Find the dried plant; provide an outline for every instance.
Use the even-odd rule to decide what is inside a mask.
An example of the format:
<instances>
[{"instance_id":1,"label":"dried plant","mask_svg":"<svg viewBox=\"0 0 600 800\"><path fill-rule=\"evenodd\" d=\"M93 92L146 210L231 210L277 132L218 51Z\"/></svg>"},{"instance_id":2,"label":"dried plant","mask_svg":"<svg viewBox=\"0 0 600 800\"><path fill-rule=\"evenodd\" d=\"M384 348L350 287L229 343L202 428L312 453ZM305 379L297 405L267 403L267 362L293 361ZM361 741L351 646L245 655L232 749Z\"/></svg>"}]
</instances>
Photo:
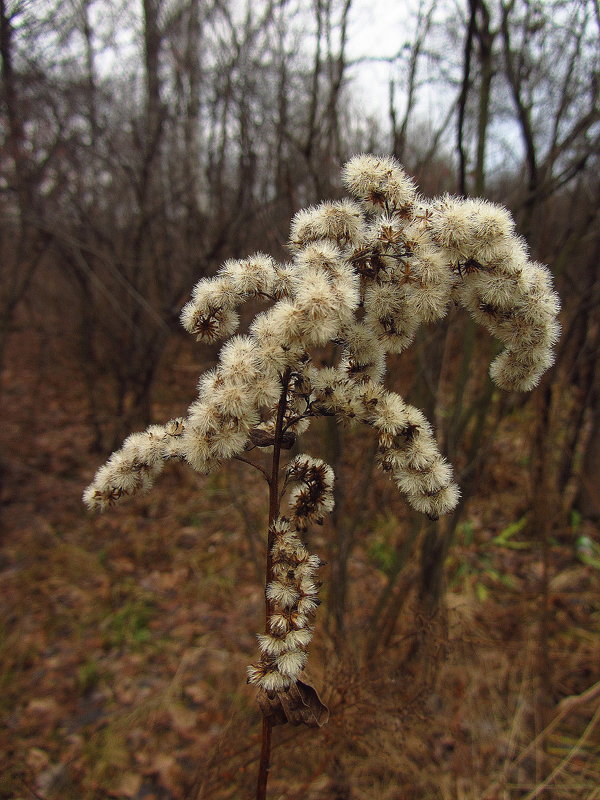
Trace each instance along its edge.
<instances>
[{"instance_id":1,"label":"dried plant","mask_svg":"<svg viewBox=\"0 0 600 800\"><path fill-rule=\"evenodd\" d=\"M506 347L489 369L495 384L507 390L531 390L554 359L552 349L558 335L558 302L547 267L530 261L525 243L515 235L513 219L505 209L484 201L444 197L426 202L396 160L361 154L345 165L342 180L355 199L330 202L298 212L291 225L291 263L281 265L265 254L227 261L215 277L199 281L181 315L183 326L199 340L210 343L231 337L221 350L217 367L200 377L198 396L186 416L132 435L99 471L83 496L88 508L104 510L120 498L148 490L168 460L179 459L203 474L216 470L225 459L240 458L261 470L270 490L266 577L266 627L258 637L261 658L248 669L248 681L258 687L258 700L263 713L263 743L257 797L265 798L272 725L284 721L321 726L328 714L314 690L299 679L306 661L318 601L315 575L320 559L307 551L301 536L310 522L322 519L333 507L333 470L321 461L302 454L291 460L280 479L281 451L290 447L315 417L327 415L349 424L366 423L379 437L378 465L390 475L411 506L434 520L454 508L460 496L449 465L439 452L431 427L422 413L383 385L386 353L399 353L411 343L419 326L442 318L451 302L459 303ZM270 309L256 316L246 335L233 336L239 324L238 307L250 297L273 301ZM332 343L339 357L335 367L321 368L311 359L311 351ZM245 457L255 448L272 448L270 471ZM290 488L288 510L282 514L279 503Z\"/></svg>"}]
</instances>

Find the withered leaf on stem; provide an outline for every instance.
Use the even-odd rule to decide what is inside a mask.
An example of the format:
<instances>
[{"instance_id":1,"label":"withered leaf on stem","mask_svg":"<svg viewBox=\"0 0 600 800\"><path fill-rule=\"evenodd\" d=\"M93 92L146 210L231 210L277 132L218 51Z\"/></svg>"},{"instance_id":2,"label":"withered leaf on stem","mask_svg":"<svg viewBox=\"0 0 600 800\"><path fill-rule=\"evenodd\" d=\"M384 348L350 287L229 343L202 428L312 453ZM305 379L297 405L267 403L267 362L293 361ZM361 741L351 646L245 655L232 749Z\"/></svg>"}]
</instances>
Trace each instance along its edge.
<instances>
[{"instance_id":1,"label":"withered leaf on stem","mask_svg":"<svg viewBox=\"0 0 600 800\"><path fill-rule=\"evenodd\" d=\"M311 686L299 680L288 688L269 692L260 689L257 695L257 702L264 716L271 719L272 726L289 722L294 725L299 725L303 724L309 727L321 727L326 724L329 718L329 709L321 700L316 690Z\"/></svg>"},{"instance_id":2,"label":"withered leaf on stem","mask_svg":"<svg viewBox=\"0 0 600 800\"><path fill-rule=\"evenodd\" d=\"M262 447L266 447L274 445L275 437L273 433L269 433L258 428L250 430L249 439L253 446ZM283 433L281 437L281 445L282 449L287 450L291 448L295 442L296 437L294 433L290 431Z\"/></svg>"}]
</instances>

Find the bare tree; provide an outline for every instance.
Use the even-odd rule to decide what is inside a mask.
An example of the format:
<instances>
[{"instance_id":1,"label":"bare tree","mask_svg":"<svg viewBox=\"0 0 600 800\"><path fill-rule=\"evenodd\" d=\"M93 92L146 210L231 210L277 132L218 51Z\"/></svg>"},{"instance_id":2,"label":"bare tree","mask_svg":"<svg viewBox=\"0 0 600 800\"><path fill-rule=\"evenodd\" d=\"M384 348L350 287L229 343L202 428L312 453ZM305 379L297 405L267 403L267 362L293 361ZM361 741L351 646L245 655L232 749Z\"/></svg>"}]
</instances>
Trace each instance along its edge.
<instances>
[{"instance_id":1,"label":"bare tree","mask_svg":"<svg viewBox=\"0 0 600 800\"><path fill-rule=\"evenodd\" d=\"M6 0L0 0L0 39L2 116L5 122L3 147L4 157L2 202L3 208L0 248L0 372L2 367L7 338L18 306L29 286L36 270L48 248L52 236L43 224L43 211L40 207L38 190L50 168L62 132L59 126L56 135L43 142L39 142L39 149L33 149L26 133L27 113L31 108L20 80L16 39L16 30L21 18L19 4L10 7ZM39 84L41 76L35 74L30 77Z\"/></svg>"}]
</instances>

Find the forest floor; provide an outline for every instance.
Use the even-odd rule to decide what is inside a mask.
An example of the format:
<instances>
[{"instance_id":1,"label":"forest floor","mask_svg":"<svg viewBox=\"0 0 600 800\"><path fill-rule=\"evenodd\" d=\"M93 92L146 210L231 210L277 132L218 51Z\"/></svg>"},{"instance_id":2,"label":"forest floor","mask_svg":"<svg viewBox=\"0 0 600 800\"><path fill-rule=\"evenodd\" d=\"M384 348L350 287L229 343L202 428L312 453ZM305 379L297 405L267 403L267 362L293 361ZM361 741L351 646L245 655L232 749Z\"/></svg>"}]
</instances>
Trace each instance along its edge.
<instances>
[{"instance_id":1,"label":"forest floor","mask_svg":"<svg viewBox=\"0 0 600 800\"><path fill-rule=\"evenodd\" d=\"M178 466L168 468L153 491L98 517L85 512L80 496L106 454L91 453L83 390L75 370L16 336L2 380L0 600L0 798L51 800L252 798L257 768L261 718L244 670L257 656L255 631L261 630L264 601L261 573L266 491L258 476L237 462L206 478ZM515 444L526 421L516 415L499 431L483 484L490 488L469 503L446 565L447 587L444 609L432 621L421 615L412 583L399 581L397 614L380 642L370 638L377 599L389 584L410 522L403 502L379 475L368 496L369 512L350 560L350 585L343 638L337 634L327 600L334 549L331 522L311 534L311 547L330 563L322 569L323 597L306 673L332 711L323 729L276 727L269 796L275 800L435 800L600 800L600 563L596 559L599 531L586 520L574 519L569 529L555 532L545 548L527 532L527 462ZM195 367L186 350L177 350L160 376L154 409L157 422L183 413L194 392ZM359 463L362 439L351 439L350 460Z\"/></svg>"}]
</instances>

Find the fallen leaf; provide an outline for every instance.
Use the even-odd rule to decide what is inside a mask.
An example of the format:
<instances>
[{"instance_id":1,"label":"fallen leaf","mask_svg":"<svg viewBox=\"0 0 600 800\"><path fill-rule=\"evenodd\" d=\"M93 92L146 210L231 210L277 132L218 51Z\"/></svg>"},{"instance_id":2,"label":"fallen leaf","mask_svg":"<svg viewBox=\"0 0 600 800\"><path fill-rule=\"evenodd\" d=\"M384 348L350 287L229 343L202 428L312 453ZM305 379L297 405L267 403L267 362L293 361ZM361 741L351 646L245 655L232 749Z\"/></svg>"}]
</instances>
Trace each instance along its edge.
<instances>
[{"instance_id":1,"label":"fallen leaf","mask_svg":"<svg viewBox=\"0 0 600 800\"><path fill-rule=\"evenodd\" d=\"M58 710L58 704L54 698L34 698L27 704L27 713L33 715L47 715L56 713Z\"/></svg>"},{"instance_id":2,"label":"fallen leaf","mask_svg":"<svg viewBox=\"0 0 600 800\"><path fill-rule=\"evenodd\" d=\"M174 729L181 733L184 733L194 728L197 721L197 713L191 709L189 709L180 704L175 704L169 707L169 712Z\"/></svg>"},{"instance_id":3,"label":"fallen leaf","mask_svg":"<svg viewBox=\"0 0 600 800\"><path fill-rule=\"evenodd\" d=\"M138 774L130 772L126 772L122 776L117 789L117 794L126 797L134 797L138 794L142 784L142 776Z\"/></svg>"},{"instance_id":4,"label":"fallen leaf","mask_svg":"<svg viewBox=\"0 0 600 800\"><path fill-rule=\"evenodd\" d=\"M31 747L27 754L26 763L36 773L46 768L50 762L49 754L45 751L39 748Z\"/></svg>"}]
</instances>

